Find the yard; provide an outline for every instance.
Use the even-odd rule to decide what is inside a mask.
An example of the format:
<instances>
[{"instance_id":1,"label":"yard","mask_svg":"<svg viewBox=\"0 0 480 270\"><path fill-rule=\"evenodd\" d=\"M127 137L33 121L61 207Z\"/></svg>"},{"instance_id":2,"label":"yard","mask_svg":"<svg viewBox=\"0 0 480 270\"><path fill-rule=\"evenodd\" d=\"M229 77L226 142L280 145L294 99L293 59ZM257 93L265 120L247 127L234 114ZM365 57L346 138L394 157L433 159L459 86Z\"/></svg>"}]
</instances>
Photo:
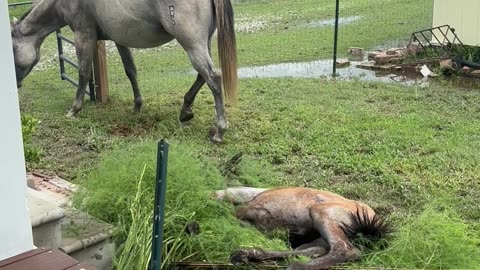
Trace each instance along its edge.
<instances>
[{"instance_id":1,"label":"yard","mask_svg":"<svg viewBox=\"0 0 480 270\"><path fill-rule=\"evenodd\" d=\"M426 87L355 80L337 81L325 78L258 78L240 80L240 104L228 109L230 128L222 145L210 144L207 135L214 122L213 97L206 87L199 93L194 108L195 117L187 128L179 128L178 117L184 95L195 79L186 55L178 45L173 44L164 48L135 51L140 86L144 97L143 112L133 113L133 96L118 56L113 50L109 55L110 100L106 105L87 102L76 119L64 117L73 102L74 88L59 79L54 37L49 37L43 48L43 63L25 81L20 93L22 113L30 114L42 121L32 141L42 152L40 161L29 165L31 169L55 174L86 187L87 193L77 195L76 203L95 215L120 226L119 240L142 241L151 235L139 225L150 215L156 139L167 138L172 148L169 176L166 240L170 262L184 258L213 261L227 261L229 253L240 245L286 248L281 241L262 237L252 230L237 226L230 207L211 201L209 190L240 184L259 187L302 186L328 190L366 202L391 221L397 229L385 250L371 249L355 267L454 268L477 269L480 264L480 171L478 150L480 146L480 96L477 83L462 84L457 80L436 79ZM240 68L277 63L310 61L331 58L332 27L312 27L315 23L332 19L335 1L304 0L300 1L267 0L263 1L235 1ZM409 33L429 26L432 1L343 0L342 16L359 16L357 21L342 25L339 51L343 53L352 45L370 49L399 40L408 40ZM182 235L184 225L193 220L200 222L201 234L195 237ZM123 252L118 259L119 264L127 258L136 258L134 264L148 256L138 248L131 254ZM239 164L225 165L238 153L244 154ZM148 239L138 245L147 245Z\"/></svg>"}]
</instances>

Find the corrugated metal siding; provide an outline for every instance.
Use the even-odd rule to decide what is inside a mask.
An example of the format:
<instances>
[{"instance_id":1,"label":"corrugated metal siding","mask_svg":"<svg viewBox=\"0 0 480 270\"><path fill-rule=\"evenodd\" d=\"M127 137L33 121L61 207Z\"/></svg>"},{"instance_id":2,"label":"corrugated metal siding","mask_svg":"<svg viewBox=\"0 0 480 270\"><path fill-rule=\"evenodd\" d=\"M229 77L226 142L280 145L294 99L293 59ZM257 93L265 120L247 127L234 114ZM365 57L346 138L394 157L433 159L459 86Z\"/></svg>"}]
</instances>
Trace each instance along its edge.
<instances>
[{"instance_id":1,"label":"corrugated metal siding","mask_svg":"<svg viewBox=\"0 0 480 270\"><path fill-rule=\"evenodd\" d=\"M435 0L434 4L433 27L447 24L456 29L456 33L463 42L468 45L476 46L480 45L480 0Z\"/></svg>"}]
</instances>

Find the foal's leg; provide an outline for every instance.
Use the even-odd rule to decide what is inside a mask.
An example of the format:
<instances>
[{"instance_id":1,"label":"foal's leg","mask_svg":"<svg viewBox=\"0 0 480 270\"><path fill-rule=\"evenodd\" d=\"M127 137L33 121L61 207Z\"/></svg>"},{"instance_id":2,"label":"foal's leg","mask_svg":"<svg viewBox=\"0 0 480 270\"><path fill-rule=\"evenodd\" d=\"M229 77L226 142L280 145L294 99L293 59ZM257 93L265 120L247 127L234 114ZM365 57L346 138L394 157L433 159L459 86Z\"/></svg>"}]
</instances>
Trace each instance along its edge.
<instances>
[{"instance_id":1,"label":"foal's leg","mask_svg":"<svg viewBox=\"0 0 480 270\"><path fill-rule=\"evenodd\" d=\"M218 143L222 142L224 135L228 128L228 123L223 100L222 89L221 77L214 69L213 62L209 54L207 46L202 46L197 46L186 48L186 49L193 66L197 71L205 80L207 84L211 90L214 97L215 104L217 128L215 133L212 139L213 142Z\"/></svg>"},{"instance_id":2,"label":"foal's leg","mask_svg":"<svg viewBox=\"0 0 480 270\"><path fill-rule=\"evenodd\" d=\"M214 196L217 200L230 202L235 205L244 203L248 202L252 200L259 194L267 190L262 188L242 187L231 187L233 188L228 188L224 190L219 190L214 192Z\"/></svg>"},{"instance_id":3,"label":"foal's leg","mask_svg":"<svg viewBox=\"0 0 480 270\"><path fill-rule=\"evenodd\" d=\"M330 203L313 206L310 210L310 214L315 228L328 243L330 248L328 253L324 256L314 259L307 263L294 263L288 267L289 270L326 269L330 268L336 264L343 263L350 261L356 260L360 258L360 252L357 248L353 246L341 227L342 223L348 224L350 222L349 218L350 214L349 210L341 206L334 203Z\"/></svg>"},{"instance_id":4,"label":"foal's leg","mask_svg":"<svg viewBox=\"0 0 480 270\"><path fill-rule=\"evenodd\" d=\"M267 251L260 249L256 248L248 249L241 249L233 252L230 257L230 261L235 265L245 264L251 262L259 262L275 260L282 260L294 256L299 256L314 257L326 255L328 251L327 247L323 246L315 246L300 250L288 251Z\"/></svg>"},{"instance_id":5,"label":"foal's leg","mask_svg":"<svg viewBox=\"0 0 480 270\"><path fill-rule=\"evenodd\" d=\"M328 245L321 239L317 239L306 245L301 246L295 250L285 251L267 251L257 248L240 249L233 252L230 258L231 262L236 265L252 262L258 262L270 260L279 260L294 256L301 256L316 257L325 255L328 251ZM248 206L238 207L236 210L236 217L242 221L248 222L257 227L261 231L270 231L271 228L268 221L272 219L271 213L267 209ZM262 221L267 222L264 225Z\"/></svg>"},{"instance_id":6,"label":"foal's leg","mask_svg":"<svg viewBox=\"0 0 480 270\"><path fill-rule=\"evenodd\" d=\"M129 48L115 43L115 44L120 55L123 63L126 74L130 81L132 86L134 97L134 112L140 112L143 102L142 98L138 84L137 77L137 71L131 51Z\"/></svg>"},{"instance_id":7,"label":"foal's leg","mask_svg":"<svg viewBox=\"0 0 480 270\"><path fill-rule=\"evenodd\" d=\"M82 108L85 92L92 74L92 63L94 55L94 50L97 39L96 34L87 30L86 32L80 32L76 31L74 35L75 46L78 62L79 62L78 67L79 78L77 92L76 90L75 100L71 109L67 115L68 117L72 117L76 115Z\"/></svg>"}]
</instances>

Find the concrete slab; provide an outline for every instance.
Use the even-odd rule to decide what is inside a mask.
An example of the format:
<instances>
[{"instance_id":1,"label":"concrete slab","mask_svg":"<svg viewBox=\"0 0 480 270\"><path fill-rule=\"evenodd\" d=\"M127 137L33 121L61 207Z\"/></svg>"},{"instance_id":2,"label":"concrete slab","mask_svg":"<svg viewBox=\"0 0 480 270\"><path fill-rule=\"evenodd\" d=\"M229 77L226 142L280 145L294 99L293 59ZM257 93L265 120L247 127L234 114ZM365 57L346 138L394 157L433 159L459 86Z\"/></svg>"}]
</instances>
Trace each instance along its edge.
<instances>
[{"instance_id":1,"label":"concrete slab","mask_svg":"<svg viewBox=\"0 0 480 270\"><path fill-rule=\"evenodd\" d=\"M35 246L48 246L56 249L62 245L61 226L62 220L65 216L64 212L53 200L41 193L29 188L27 190L27 202L29 207L32 226L33 236Z\"/></svg>"},{"instance_id":2,"label":"concrete slab","mask_svg":"<svg viewBox=\"0 0 480 270\"><path fill-rule=\"evenodd\" d=\"M85 262L95 267L100 270L104 270L111 269L116 246L112 240L114 233L114 227L111 225L95 218L87 214L77 210L69 209L62 223L62 231L63 245L60 249L74 258L80 261Z\"/></svg>"}]
</instances>

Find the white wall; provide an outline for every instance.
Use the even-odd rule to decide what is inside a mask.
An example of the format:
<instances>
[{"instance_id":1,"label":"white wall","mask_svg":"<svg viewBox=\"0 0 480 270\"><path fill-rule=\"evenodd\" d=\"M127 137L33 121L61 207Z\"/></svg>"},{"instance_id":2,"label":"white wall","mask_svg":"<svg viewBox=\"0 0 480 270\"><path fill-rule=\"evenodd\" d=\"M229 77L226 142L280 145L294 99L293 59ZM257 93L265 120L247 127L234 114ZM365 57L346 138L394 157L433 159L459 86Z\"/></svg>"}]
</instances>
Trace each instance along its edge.
<instances>
[{"instance_id":1,"label":"white wall","mask_svg":"<svg viewBox=\"0 0 480 270\"><path fill-rule=\"evenodd\" d=\"M16 255L20 253L33 249L32 231L26 198L26 176L21 129L19 107L15 76L13 60L10 26L8 15L8 10L7 1L0 1L0 260Z\"/></svg>"},{"instance_id":2,"label":"white wall","mask_svg":"<svg viewBox=\"0 0 480 270\"><path fill-rule=\"evenodd\" d=\"M447 24L456 29L456 33L462 42L467 45L476 46L480 46L480 0L435 0L434 3L433 27L435 27ZM452 39L452 36L448 37Z\"/></svg>"}]
</instances>

